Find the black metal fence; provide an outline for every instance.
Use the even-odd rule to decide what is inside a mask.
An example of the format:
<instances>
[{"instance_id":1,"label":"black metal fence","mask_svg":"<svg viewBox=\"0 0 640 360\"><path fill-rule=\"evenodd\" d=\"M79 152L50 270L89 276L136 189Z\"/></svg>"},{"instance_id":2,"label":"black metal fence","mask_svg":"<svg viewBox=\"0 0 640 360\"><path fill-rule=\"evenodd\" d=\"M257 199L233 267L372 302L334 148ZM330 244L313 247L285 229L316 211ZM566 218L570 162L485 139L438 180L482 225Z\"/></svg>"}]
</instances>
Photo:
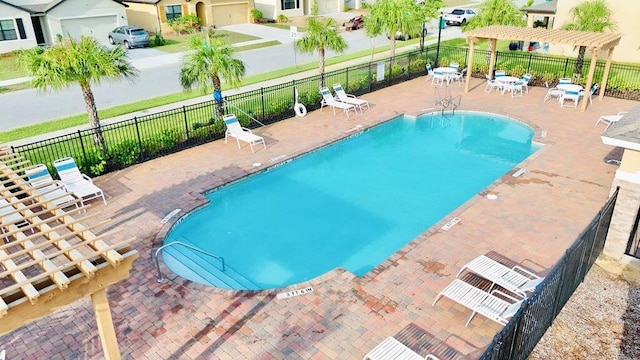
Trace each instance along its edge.
<instances>
[{"instance_id":1,"label":"black metal fence","mask_svg":"<svg viewBox=\"0 0 640 360\"><path fill-rule=\"evenodd\" d=\"M94 141L96 130L82 130L65 135L11 148L16 152L20 152L32 162L46 164L54 171L51 165L55 159L70 156L74 157L83 172L93 176L119 169L223 137L225 128L223 122L215 116L215 101L205 102L102 126L100 130L105 141L105 152ZM316 110L320 105L319 86L341 83L348 92L359 95L374 91L424 75L426 63L445 65L455 61L465 68L469 49L441 46L436 60L437 47L433 46L404 53L395 57L354 66L326 73L323 77L314 76L225 97L224 112L235 113L244 127L255 128L259 123L269 124L294 116L295 88L298 92L298 102L304 104L308 110ZM529 72L534 76L529 84L533 86L571 75L576 60L520 52L514 53L498 52L496 68L505 69L515 77ZM640 100L640 66L612 64L606 95ZM487 51L477 50L471 70L474 76L483 77L488 69ZM604 64L598 61L596 81L600 78Z\"/></svg>"},{"instance_id":2,"label":"black metal fence","mask_svg":"<svg viewBox=\"0 0 640 360\"><path fill-rule=\"evenodd\" d=\"M640 209L637 213L631 233L628 240L627 246L625 250L625 254L640 259L640 234L638 230L640 223Z\"/></svg>"},{"instance_id":3,"label":"black metal fence","mask_svg":"<svg viewBox=\"0 0 640 360\"><path fill-rule=\"evenodd\" d=\"M585 276L602 251L618 194L617 190L588 226L549 273L531 296L524 301L519 311L495 337L485 352L481 355L480 360L527 359L534 348Z\"/></svg>"}]
</instances>

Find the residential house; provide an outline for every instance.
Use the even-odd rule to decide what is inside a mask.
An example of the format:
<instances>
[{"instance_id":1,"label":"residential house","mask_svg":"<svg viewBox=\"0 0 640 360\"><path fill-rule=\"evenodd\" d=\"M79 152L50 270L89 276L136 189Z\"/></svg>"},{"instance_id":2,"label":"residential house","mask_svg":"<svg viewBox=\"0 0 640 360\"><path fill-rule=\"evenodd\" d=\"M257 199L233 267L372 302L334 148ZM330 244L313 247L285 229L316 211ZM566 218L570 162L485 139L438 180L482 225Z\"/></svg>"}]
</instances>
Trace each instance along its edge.
<instances>
[{"instance_id":1,"label":"residential house","mask_svg":"<svg viewBox=\"0 0 640 360\"><path fill-rule=\"evenodd\" d=\"M76 38L86 35L92 36L101 41L107 42L108 32L121 25L127 25L126 6L117 0L0 0L0 54L20 49L32 48L37 45L49 45L55 42L58 35L65 36L69 35Z\"/></svg>"},{"instance_id":2,"label":"residential house","mask_svg":"<svg viewBox=\"0 0 640 360\"><path fill-rule=\"evenodd\" d=\"M619 44L612 53L613 61L628 62L637 62L640 57L640 37L632 35L640 28L638 24L638 15L640 12L640 1L634 0L608 0L607 4L612 13L612 17L616 27L614 31L623 34ZM524 9L528 18L528 26L541 25L550 29L560 29L565 24L572 20L570 13L571 9L585 1L586 0L553 0ZM548 53L576 57L579 50L567 45L550 44L547 46L542 46L543 51L546 47ZM597 55L601 58L606 58L607 53L601 53Z\"/></svg>"},{"instance_id":3,"label":"residential house","mask_svg":"<svg viewBox=\"0 0 640 360\"><path fill-rule=\"evenodd\" d=\"M255 7L262 12L265 18L270 19L276 19L281 14L282 14L288 17L297 17L311 14L312 7L315 2L317 2L318 8L318 14L325 14L333 12L341 12L346 7L357 6L362 2L359 0L255 0Z\"/></svg>"},{"instance_id":4,"label":"residential house","mask_svg":"<svg viewBox=\"0 0 640 360\"><path fill-rule=\"evenodd\" d=\"M123 2L128 5L127 11L128 19L131 24L140 26L152 32L169 33L173 30L168 24L168 21L175 19L184 15L193 14L201 19L202 26L207 27L216 27L233 24L248 23L250 20L250 10L254 8L254 0L124 0Z\"/></svg>"}]
</instances>

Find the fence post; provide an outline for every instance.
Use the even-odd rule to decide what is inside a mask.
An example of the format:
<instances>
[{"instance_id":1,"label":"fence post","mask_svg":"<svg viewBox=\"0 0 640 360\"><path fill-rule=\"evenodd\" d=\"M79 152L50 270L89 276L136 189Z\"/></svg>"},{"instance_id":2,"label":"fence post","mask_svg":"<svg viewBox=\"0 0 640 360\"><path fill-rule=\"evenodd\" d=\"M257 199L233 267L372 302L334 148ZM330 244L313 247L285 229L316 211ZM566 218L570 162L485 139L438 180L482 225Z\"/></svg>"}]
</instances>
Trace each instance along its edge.
<instances>
[{"instance_id":1,"label":"fence post","mask_svg":"<svg viewBox=\"0 0 640 360\"><path fill-rule=\"evenodd\" d=\"M568 67L569 59L567 59L569 58L565 59L565 66L563 72L563 77L566 77L566 72Z\"/></svg>"},{"instance_id":2,"label":"fence post","mask_svg":"<svg viewBox=\"0 0 640 360\"><path fill-rule=\"evenodd\" d=\"M296 100L297 102L296 96L295 79L293 79L292 82L292 87L293 102L295 108Z\"/></svg>"},{"instance_id":3,"label":"fence post","mask_svg":"<svg viewBox=\"0 0 640 360\"><path fill-rule=\"evenodd\" d=\"M532 53L529 53L529 59L527 67L527 73L531 73L530 66L531 68L532 55L533 57Z\"/></svg>"},{"instance_id":4,"label":"fence post","mask_svg":"<svg viewBox=\"0 0 640 360\"><path fill-rule=\"evenodd\" d=\"M187 114L185 106L183 106L183 117L184 121L186 138L187 140L190 138L189 135L189 128L188 123ZM214 103L214 119L215 117L215 101Z\"/></svg>"},{"instance_id":5,"label":"fence post","mask_svg":"<svg viewBox=\"0 0 640 360\"><path fill-rule=\"evenodd\" d=\"M345 87L346 85L345 89L349 90L349 68L351 67L347 67L346 70L346 82Z\"/></svg>"},{"instance_id":6,"label":"fence post","mask_svg":"<svg viewBox=\"0 0 640 360\"><path fill-rule=\"evenodd\" d=\"M262 121L265 121L265 104L264 93L264 89L262 86L260 89L261 96L261 100L262 116Z\"/></svg>"},{"instance_id":7,"label":"fence post","mask_svg":"<svg viewBox=\"0 0 640 360\"><path fill-rule=\"evenodd\" d=\"M137 137L139 144L139 159L142 160L143 158L143 150L141 137L139 128L137 116L135 117L134 118L134 122L136 130Z\"/></svg>"},{"instance_id":8,"label":"fence post","mask_svg":"<svg viewBox=\"0 0 640 360\"><path fill-rule=\"evenodd\" d=\"M81 130L78 130L77 132L79 141L81 145L82 152L84 161L84 164L88 164L88 161L85 148L84 145L81 134Z\"/></svg>"},{"instance_id":9,"label":"fence post","mask_svg":"<svg viewBox=\"0 0 640 360\"><path fill-rule=\"evenodd\" d=\"M372 64L373 64L370 60L368 70L369 68L368 77L368 91L371 92L372 84Z\"/></svg>"}]
</instances>

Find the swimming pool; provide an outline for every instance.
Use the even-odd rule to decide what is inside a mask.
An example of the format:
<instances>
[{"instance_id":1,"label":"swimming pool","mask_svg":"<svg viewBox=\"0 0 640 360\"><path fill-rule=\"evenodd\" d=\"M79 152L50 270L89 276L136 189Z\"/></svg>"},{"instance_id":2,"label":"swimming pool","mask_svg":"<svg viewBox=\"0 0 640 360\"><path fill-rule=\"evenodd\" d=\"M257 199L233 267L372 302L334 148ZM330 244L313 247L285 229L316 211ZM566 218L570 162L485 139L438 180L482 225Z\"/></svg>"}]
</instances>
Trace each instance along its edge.
<instances>
[{"instance_id":1,"label":"swimming pool","mask_svg":"<svg viewBox=\"0 0 640 360\"><path fill-rule=\"evenodd\" d=\"M471 112L458 112L455 116L443 117L439 114L396 118L366 131L207 194L210 204L184 217L169 233L164 242L181 241L224 258L225 272L221 271L221 262L179 246L168 247L163 254L163 259L174 272L193 281L224 288L256 290L281 287L310 280L340 266L360 277L507 172L539 148L532 141L535 132L524 124L496 115Z\"/></svg>"}]
</instances>

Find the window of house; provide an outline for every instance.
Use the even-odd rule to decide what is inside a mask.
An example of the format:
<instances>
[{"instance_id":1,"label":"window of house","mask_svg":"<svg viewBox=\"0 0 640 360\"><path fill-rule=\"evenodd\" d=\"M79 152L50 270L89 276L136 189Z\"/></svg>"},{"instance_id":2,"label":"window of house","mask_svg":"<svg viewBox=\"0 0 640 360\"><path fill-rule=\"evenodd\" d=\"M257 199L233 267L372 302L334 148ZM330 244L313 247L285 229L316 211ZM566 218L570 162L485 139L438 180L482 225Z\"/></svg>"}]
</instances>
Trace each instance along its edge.
<instances>
[{"instance_id":1,"label":"window of house","mask_svg":"<svg viewBox=\"0 0 640 360\"><path fill-rule=\"evenodd\" d=\"M299 8L299 0L281 0L282 2L282 10L295 9Z\"/></svg>"},{"instance_id":2,"label":"window of house","mask_svg":"<svg viewBox=\"0 0 640 360\"><path fill-rule=\"evenodd\" d=\"M11 40L16 40L18 39L14 21L13 19L8 19L10 20L0 20L0 41Z\"/></svg>"},{"instance_id":3,"label":"window of house","mask_svg":"<svg viewBox=\"0 0 640 360\"><path fill-rule=\"evenodd\" d=\"M182 10L181 5L171 5L165 7L165 12L167 21L170 21L178 18L182 16Z\"/></svg>"}]
</instances>

